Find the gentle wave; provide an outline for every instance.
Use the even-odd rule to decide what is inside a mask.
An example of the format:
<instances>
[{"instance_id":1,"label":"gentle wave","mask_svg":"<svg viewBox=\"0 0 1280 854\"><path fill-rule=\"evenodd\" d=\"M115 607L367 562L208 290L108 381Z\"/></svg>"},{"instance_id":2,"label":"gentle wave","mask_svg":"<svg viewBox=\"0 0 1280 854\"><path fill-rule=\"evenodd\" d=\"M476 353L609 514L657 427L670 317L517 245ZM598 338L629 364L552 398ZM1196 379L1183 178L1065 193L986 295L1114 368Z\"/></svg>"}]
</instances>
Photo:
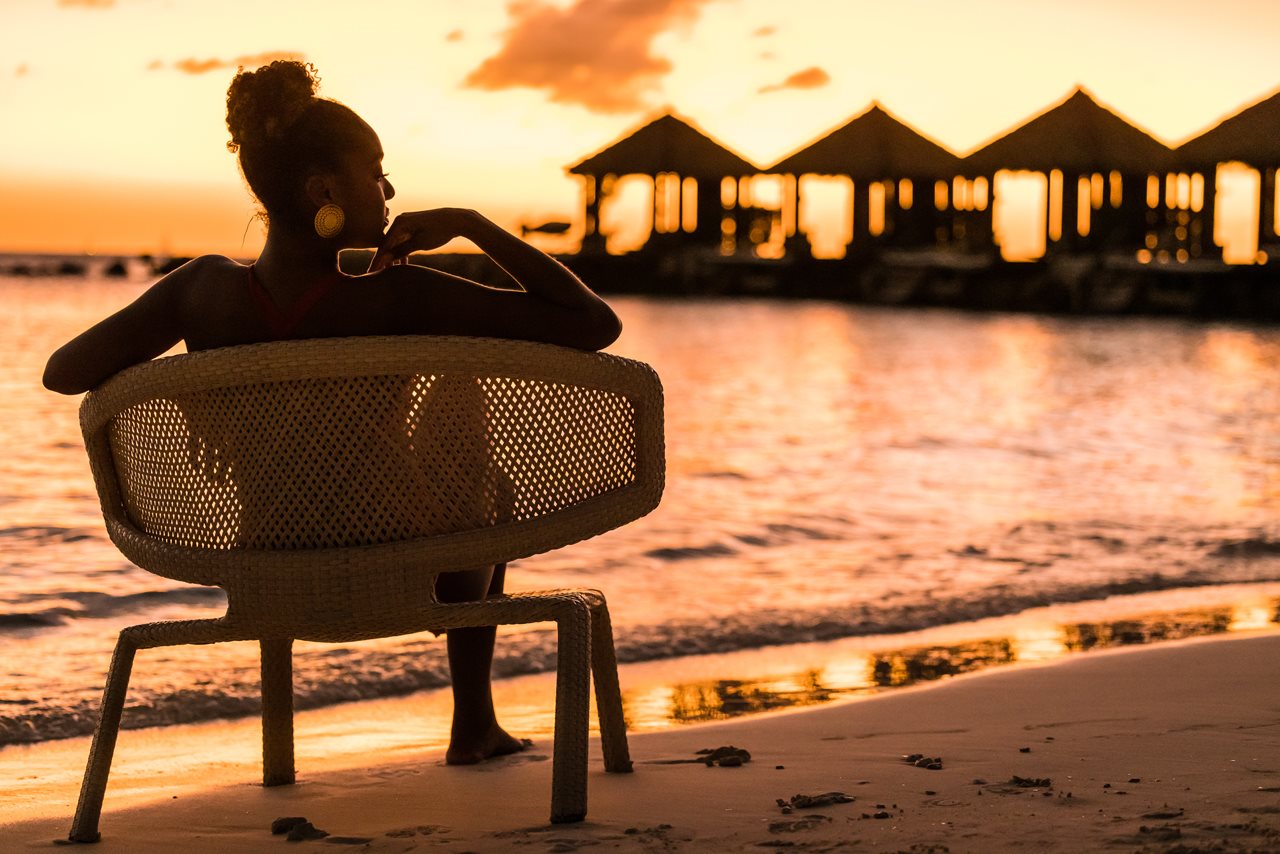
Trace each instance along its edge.
<instances>
[{"instance_id":1,"label":"gentle wave","mask_svg":"<svg viewBox=\"0 0 1280 854\"><path fill-rule=\"evenodd\" d=\"M73 591L21 594L0 602L0 634L55 628L76 620L106 618L125 613L140 613L152 609L185 605L213 609L225 605L225 593L219 588L182 586L158 590L148 590L116 595L95 591ZM806 524L768 523L748 532L730 534L706 543L656 547L642 552L643 557L665 563L750 556L754 550L775 548L811 541L845 541L849 539L835 525L822 528ZM1186 549L1204 560L1231 563L1269 563L1280 555L1280 540L1260 533L1256 536L1190 540ZM1245 574L1216 571L1209 580L1179 570L1150 577L1170 579L1167 584L1145 588L1146 581L1113 583L1114 593L1202 584L1265 581L1280 573L1279 565L1273 570L1268 566ZM968 545L944 549L949 556L1021 564L1031 567L1046 566L1046 562L994 554L987 546ZM1079 532L1072 535L1077 541L1094 543L1116 554L1145 544L1097 533ZM22 529L29 536L57 538L80 537L79 529L51 528L0 529L0 537ZM1063 590L1068 599L1061 600L1046 582L1048 601L1072 601L1097 597L1079 592L1068 584ZM1016 526L1008 532L1010 536L1021 531L1026 525ZM988 588L994 596L1000 589ZM1186 562L1195 566L1194 557Z\"/></svg>"},{"instance_id":2,"label":"gentle wave","mask_svg":"<svg viewBox=\"0 0 1280 854\"><path fill-rule=\"evenodd\" d=\"M219 606L226 602L225 592L219 588L188 586L116 595L93 591L76 591L41 594L28 594L17 598L20 605L38 605L42 602L58 603L43 607L0 613L0 632L55 627L75 619L105 618L124 613L140 612L169 605Z\"/></svg>"},{"instance_id":3,"label":"gentle wave","mask_svg":"<svg viewBox=\"0 0 1280 854\"><path fill-rule=\"evenodd\" d=\"M33 545L40 545L58 543L68 543L94 539L100 536L89 528L73 528L57 526L12 526L0 528L0 541L10 539Z\"/></svg>"},{"instance_id":4,"label":"gentle wave","mask_svg":"<svg viewBox=\"0 0 1280 854\"><path fill-rule=\"evenodd\" d=\"M1221 585L1222 576L1150 574L1120 582L1044 589L1032 583L998 585L977 598L936 596L901 603L868 602L807 610L715 614L702 621L683 621L614 627L619 662L638 662L790 644L829 641L847 637L900 633L1017 613L1035 607L1103 599L1111 596ZM430 637L417 636L394 647L341 646L309 648L294 653L295 708L307 709L344 702L403 695L449 685L444 644ZM256 669L242 667L210 674L188 673L184 687L161 690L133 687L123 725L130 729L254 715L260 712L259 675ZM0 701L0 745L29 743L91 734L96 719L96 703L81 699L65 707L34 700ZM554 631L542 630L502 636L493 667L495 679L555 671L556 645ZM1251 577L1251 581L1280 581L1280 570L1265 578Z\"/></svg>"}]
</instances>

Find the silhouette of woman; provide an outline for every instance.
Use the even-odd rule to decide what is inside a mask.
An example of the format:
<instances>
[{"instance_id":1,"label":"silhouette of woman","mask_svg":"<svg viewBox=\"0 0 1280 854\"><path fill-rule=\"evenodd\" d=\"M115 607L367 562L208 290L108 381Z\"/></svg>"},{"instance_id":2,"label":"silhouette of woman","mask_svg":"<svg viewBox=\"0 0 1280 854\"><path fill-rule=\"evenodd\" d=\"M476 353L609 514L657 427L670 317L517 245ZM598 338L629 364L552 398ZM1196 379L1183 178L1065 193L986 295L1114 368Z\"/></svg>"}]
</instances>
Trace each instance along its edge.
<instances>
[{"instance_id":1,"label":"silhouette of woman","mask_svg":"<svg viewBox=\"0 0 1280 854\"><path fill-rule=\"evenodd\" d=\"M66 394L86 392L125 367L157 357L182 340L189 351L284 339L400 334L472 335L541 341L594 351L615 341L621 326L612 309L562 265L470 209L444 208L399 214L389 225L386 203L396 193L382 169L383 150L376 132L346 105L316 95L319 80L313 65L278 60L257 70L237 72L227 94L227 123L244 178L264 210L269 232L261 255L248 267L221 255L200 256L158 281L134 302L67 343L50 357L43 380L47 388ZM522 744L497 724L489 677L496 632L493 628L449 630L447 644L455 706L447 762L466 765L522 749ZM472 242L508 273L522 289L504 291L402 261L412 252L436 248L459 236ZM445 602L476 600L502 591L505 565L480 571L441 574L436 590ZM342 275L336 262L340 249L377 247L367 275Z\"/></svg>"}]
</instances>

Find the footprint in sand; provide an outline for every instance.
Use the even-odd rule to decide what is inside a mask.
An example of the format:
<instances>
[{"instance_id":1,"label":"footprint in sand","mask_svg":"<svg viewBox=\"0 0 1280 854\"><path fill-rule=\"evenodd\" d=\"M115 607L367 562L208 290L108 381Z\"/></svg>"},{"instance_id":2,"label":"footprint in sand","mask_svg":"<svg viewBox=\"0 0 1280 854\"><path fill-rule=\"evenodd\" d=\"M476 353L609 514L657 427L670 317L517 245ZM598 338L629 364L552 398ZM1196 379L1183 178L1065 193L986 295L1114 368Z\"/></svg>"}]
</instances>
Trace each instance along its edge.
<instances>
[{"instance_id":1,"label":"footprint in sand","mask_svg":"<svg viewBox=\"0 0 1280 854\"><path fill-rule=\"evenodd\" d=\"M474 765L460 766L452 766L479 772L490 772L516 765L549 761L550 755L543 754L525 753L512 754L502 757L496 757Z\"/></svg>"},{"instance_id":2,"label":"footprint in sand","mask_svg":"<svg viewBox=\"0 0 1280 854\"><path fill-rule=\"evenodd\" d=\"M385 835L392 838L410 838L418 835L429 836L449 833L452 829L446 826L434 825L419 825L421 826L411 827L388 831Z\"/></svg>"}]
</instances>

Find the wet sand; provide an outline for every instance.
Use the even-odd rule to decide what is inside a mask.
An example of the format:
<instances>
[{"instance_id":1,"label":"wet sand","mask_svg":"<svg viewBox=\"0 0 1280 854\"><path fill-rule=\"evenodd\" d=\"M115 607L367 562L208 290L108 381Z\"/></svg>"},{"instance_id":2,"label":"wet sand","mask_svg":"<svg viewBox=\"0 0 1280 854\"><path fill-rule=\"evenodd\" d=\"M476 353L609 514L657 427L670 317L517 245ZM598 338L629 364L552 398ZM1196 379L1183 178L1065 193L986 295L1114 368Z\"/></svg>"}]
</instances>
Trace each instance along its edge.
<instances>
[{"instance_id":1,"label":"wet sand","mask_svg":"<svg viewBox=\"0 0 1280 854\"><path fill-rule=\"evenodd\" d=\"M108 792L98 852L254 852L289 843L270 833L274 818L302 815L330 836L296 844L322 850L418 851L593 850L733 851L747 849L902 851L1280 850L1280 633L1253 636L1214 638L1097 652L1041 666L995 670L860 700L632 737L633 775L606 775L593 754L588 821L578 825L549 825L550 744L542 739L529 752L469 768L446 767L439 752L397 752L361 769L320 770L301 765L298 786L262 790L242 766L211 756L209 766L173 782L173 789L123 805ZM59 794L69 813L0 826L5 850L51 849L65 835L74 788ZM726 745L749 750L751 760L737 767L705 766L696 751ZM852 796L852 801L784 810L777 801L831 792Z\"/></svg>"}]
</instances>

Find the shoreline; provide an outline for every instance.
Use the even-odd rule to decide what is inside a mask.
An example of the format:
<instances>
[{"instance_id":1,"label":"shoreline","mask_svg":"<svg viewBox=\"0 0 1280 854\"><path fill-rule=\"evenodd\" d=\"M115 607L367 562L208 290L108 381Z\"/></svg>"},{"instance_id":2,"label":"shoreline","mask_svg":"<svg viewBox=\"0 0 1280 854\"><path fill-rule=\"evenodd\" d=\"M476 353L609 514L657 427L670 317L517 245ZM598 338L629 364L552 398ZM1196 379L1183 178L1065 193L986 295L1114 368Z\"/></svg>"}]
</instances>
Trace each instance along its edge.
<instances>
[{"instance_id":1,"label":"shoreline","mask_svg":"<svg viewBox=\"0 0 1280 854\"><path fill-rule=\"evenodd\" d=\"M633 730L644 731L859 696L992 667L1006 667L1075 655L1093 649L1280 626L1280 581L1168 589L1043 605L1007 614L901 630L832 635L829 620L816 632L797 625L791 639L709 650L699 627L689 626L689 634L670 636L684 647L684 653L634 659L627 643L627 627L615 623L615 637L626 674L624 699ZM333 645L300 643L294 650L295 708L330 718L325 712L348 704L387 703L399 706L402 719L417 721L436 713L413 709L448 687L442 645L429 637L406 636L400 640L356 645L333 654ZM153 655L143 654L123 723L132 731L204 722L257 720L257 651L225 645L204 650L188 647L172 656L193 665L193 672L155 682L166 671L148 672ZM513 708L531 734L549 733L553 714L549 700L503 687L548 678L554 662L554 635L543 628L518 627L505 632L494 667L496 690L512 694L500 707ZM57 705L9 703L0 719L0 777L12 763L14 749L91 735L99 697L86 691L66 722L57 717ZM425 736L431 744L447 742L447 732L432 729ZM83 674L87 685L100 676L96 659ZM43 736L61 722L60 738ZM392 677L387 690L379 690L378 680Z\"/></svg>"},{"instance_id":2,"label":"shoreline","mask_svg":"<svg viewBox=\"0 0 1280 854\"><path fill-rule=\"evenodd\" d=\"M1200 638L1145 647L1109 649L1054 662L993 670L866 698L724 722L631 735L636 775L604 775L593 740L589 819L581 825L548 826L549 738L526 753L468 768L444 767L440 750L378 751L372 766L329 768L299 747L299 785L268 790L258 787L256 760L242 764L235 758L246 742L251 758L258 747L254 726L200 725L220 731L229 750L184 774L157 774L163 787L130 795L115 784L128 777L139 731L123 734L104 811L102 851L255 851L273 842L268 825L279 815L301 815L338 837L357 839L364 850L516 850L542 841L561 851L588 845L722 851L754 844L824 850L855 843L867 850L898 850L912 846L947 846L951 851L1026 850L1090 850L1123 842L1130 850L1219 843L1255 848L1280 846L1280 695L1272 665L1280 654L1280 631L1252 635ZM14 822L12 807L0 818L0 838L26 850L50 847L66 832L81 770L41 818ZM695 750L729 744L751 750L754 759L742 768L710 768L671 760L695 758ZM855 796L855 802L782 814L774 799L837 790ZM900 758L911 752L943 759L937 772L906 764ZM1014 776L1053 783L1026 787L1010 783Z\"/></svg>"}]
</instances>

